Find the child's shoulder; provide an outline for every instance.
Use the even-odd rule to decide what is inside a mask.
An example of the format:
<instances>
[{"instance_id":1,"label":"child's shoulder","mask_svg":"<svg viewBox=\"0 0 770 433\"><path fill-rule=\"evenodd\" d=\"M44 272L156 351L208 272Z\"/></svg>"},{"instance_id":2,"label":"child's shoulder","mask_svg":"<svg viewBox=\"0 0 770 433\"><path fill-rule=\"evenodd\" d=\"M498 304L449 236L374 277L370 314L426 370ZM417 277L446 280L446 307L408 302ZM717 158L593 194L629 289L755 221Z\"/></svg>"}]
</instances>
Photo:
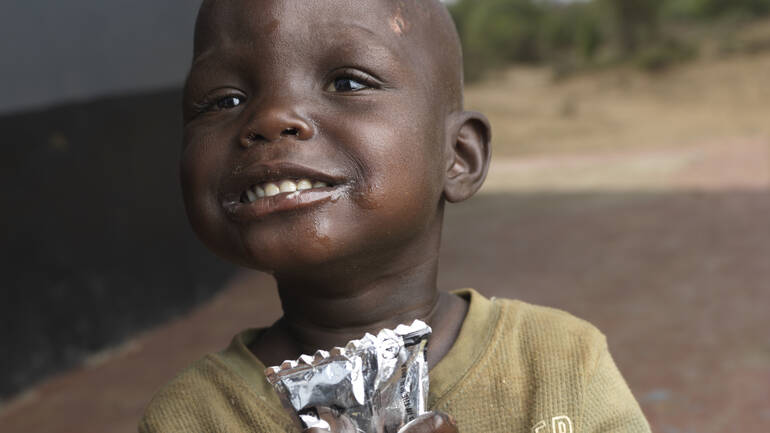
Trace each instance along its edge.
<instances>
[{"instance_id":1,"label":"child's shoulder","mask_svg":"<svg viewBox=\"0 0 770 433\"><path fill-rule=\"evenodd\" d=\"M592 346L597 346L601 349L606 348L606 339L603 333L591 323L560 309L528 303L520 300L492 298L494 302L500 303L502 311L501 317L508 325L512 325L518 336L533 340L533 343L546 342L552 340L558 340L564 342L572 341L577 344Z\"/></svg>"},{"instance_id":2,"label":"child's shoulder","mask_svg":"<svg viewBox=\"0 0 770 433\"><path fill-rule=\"evenodd\" d=\"M477 338L486 334L488 343L496 345L500 344L516 346L520 350L527 349L540 352L553 346L562 350L598 352L606 350L607 345L605 336L596 326L563 310L529 303L519 300L492 297L488 299L471 289L454 292L469 300L471 306L465 322L473 329ZM473 324L484 324L479 326Z\"/></svg>"},{"instance_id":3,"label":"child's shoulder","mask_svg":"<svg viewBox=\"0 0 770 433\"><path fill-rule=\"evenodd\" d=\"M581 387L594 374L601 358L608 355L606 338L595 326L566 312L517 300L484 297L474 290L466 289L453 293L469 301L469 310L455 344L445 358L431 373L431 388L437 401L444 399L457 390L477 383L482 385L478 392L485 386L496 382L504 383L515 377L548 382L558 387Z\"/></svg>"},{"instance_id":4,"label":"child's shoulder","mask_svg":"<svg viewBox=\"0 0 770 433\"><path fill-rule=\"evenodd\" d=\"M267 384L257 363L250 364L243 352L247 350L242 340L257 331L248 330L236 336L228 348L221 352L209 354L191 364L169 382L159 389L145 409L139 428L140 433L170 432L211 431L207 426L215 426L222 431L253 431L258 432L293 431L292 421L283 411L277 398L270 398L274 395L259 388Z\"/></svg>"},{"instance_id":5,"label":"child's shoulder","mask_svg":"<svg viewBox=\"0 0 770 433\"><path fill-rule=\"evenodd\" d=\"M608 353L606 337L596 326L565 311L550 307L532 304L519 300L493 299L493 302L498 303L501 311L495 343L504 347L523 364L533 366L537 365L550 370L568 370L584 377L590 377L597 365L600 357Z\"/></svg>"}]
</instances>

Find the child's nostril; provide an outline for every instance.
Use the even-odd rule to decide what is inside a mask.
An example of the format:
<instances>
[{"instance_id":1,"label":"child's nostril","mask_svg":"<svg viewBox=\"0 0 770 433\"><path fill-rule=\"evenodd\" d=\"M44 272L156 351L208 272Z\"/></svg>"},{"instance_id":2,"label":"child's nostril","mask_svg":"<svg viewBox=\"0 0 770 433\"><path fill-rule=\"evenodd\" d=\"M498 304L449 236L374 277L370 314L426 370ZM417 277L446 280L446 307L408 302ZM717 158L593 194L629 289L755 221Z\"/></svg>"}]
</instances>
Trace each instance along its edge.
<instances>
[{"instance_id":1,"label":"child's nostril","mask_svg":"<svg viewBox=\"0 0 770 433\"><path fill-rule=\"evenodd\" d=\"M286 128L282 133L282 135L286 136L291 135L295 135L295 136L299 135L299 133L298 129L294 128Z\"/></svg>"},{"instance_id":2,"label":"child's nostril","mask_svg":"<svg viewBox=\"0 0 770 433\"><path fill-rule=\"evenodd\" d=\"M267 141L267 140L263 135L256 133L251 133L246 137L249 142Z\"/></svg>"}]
</instances>

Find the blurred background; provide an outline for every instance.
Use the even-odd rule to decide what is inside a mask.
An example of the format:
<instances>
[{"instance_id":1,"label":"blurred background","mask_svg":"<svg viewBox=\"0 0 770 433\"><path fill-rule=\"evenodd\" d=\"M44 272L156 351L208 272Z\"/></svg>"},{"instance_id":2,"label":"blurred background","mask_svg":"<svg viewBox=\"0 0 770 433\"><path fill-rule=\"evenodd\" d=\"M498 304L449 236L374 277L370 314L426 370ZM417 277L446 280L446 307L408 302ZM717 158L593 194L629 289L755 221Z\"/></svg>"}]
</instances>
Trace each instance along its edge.
<instances>
[{"instance_id":1,"label":"blurred background","mask_svg":"<svg viewBox=\"0 0 770 433\"><path fill-rule=\"evenodd\" d=\"M439 286L445 290L471 285L489 296L503 296L561 308L594 323L605 332L616 361L653 426L660 433L766 431L770 419L770 114L770 0L460 0L448 3L462 37L466 56L466 107L487 113L494 129L494 161L486 186L475 199L448 209ZM210 255L195 239L184 216L177 178L177 159L181 142L180 89L191 55L192 30L198 2L160 1L33 0L0 4L0 116L2 196L0 323L4 346L0 360L0 432L131 432L152 393L192 360L221 348L242 328L267 325L281 315L272 280L265 275L239 270Z\"/></svg>"}]
</instances>

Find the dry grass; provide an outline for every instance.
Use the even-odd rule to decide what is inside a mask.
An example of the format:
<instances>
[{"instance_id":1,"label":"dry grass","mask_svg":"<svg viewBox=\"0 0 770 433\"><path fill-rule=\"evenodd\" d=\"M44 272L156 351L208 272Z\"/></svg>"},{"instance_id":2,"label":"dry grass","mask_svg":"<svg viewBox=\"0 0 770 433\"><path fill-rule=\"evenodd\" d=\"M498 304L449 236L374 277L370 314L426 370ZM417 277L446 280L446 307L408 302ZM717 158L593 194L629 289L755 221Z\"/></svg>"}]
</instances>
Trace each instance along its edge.
<instances>
[{"instance_id":1,"label":"dry grass","mask_svg":"<svg viewBox=\"0 0 770 433\"><path fill-rule=\"evenodd\" d=\"M483 83L469 87L466 92L466 107L487 113L493 125L495 156L501 157L641 149L666 148L734 140L738 137L765 140L770 137L770 53L695 61L665 73L649 75L629 68L608 70L555 83L549 70L517 67Z\"/></svg>"},{"instance_id":2,"label":"dry grass","mask_svg":"<svg viewBox=\"0 0 770 433\"><path fill-rule=\"evenodd\" d=\"M486 113L493 126L493 164L484 192L512 191L679 190L770 189L770 49L727 52L719 48L719 42L705 41L702 58L663 73L650 74L628 67L605 70L555 81L549 68L514 67L487 81L466 88L466 107ZM749 27L729 37L740 46L770 46L770 21Z\"/></svg>"}]
</instances>

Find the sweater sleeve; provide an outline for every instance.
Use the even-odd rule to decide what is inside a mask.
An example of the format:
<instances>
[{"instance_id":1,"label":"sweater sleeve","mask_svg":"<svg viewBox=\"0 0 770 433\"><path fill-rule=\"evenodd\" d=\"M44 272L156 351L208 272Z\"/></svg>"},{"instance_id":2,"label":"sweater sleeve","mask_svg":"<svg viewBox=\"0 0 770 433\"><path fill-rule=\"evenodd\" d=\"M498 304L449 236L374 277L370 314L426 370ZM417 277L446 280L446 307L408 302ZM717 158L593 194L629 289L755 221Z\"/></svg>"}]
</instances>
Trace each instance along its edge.
<instances>
[{"instance_id":1,"label":"sweater sleeve","mask_svg":"<svg viewBox=\"0 0 770 433\"><path fill-rule=\"evenodd\" d=\"M153 398L145 411L138 428L139 433L238 433L243 432L258 433L299 432L292 424L292 420L279 408L272 407L261 397L250 389L241 378L230 371L217 357L209 355L195 363L162 388Z\"/></svg>"},{"instance_id":2,"label":"sweater sleeve","mask_svg":"<svg viewBox=\"0 0 770 433\"><path fill-rule=\"evenodd\" d=\"M606 346L599 355L596 367L588 380L584 394L581 421L582 426L574 431L589 433L608 433L613 432L636 433L650 433L650 427L638 404L614 362Z\"/></svg>"}]
</instances>

